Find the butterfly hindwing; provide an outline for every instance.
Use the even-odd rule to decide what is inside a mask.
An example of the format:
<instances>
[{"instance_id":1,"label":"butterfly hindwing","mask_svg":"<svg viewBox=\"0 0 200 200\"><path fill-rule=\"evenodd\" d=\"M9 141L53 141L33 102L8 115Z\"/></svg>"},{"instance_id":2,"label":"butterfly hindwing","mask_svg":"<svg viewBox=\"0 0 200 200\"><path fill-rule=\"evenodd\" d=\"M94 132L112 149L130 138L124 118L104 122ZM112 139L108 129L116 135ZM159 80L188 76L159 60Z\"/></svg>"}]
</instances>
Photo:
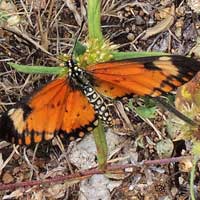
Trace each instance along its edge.
<instances>
[{"instance_id":1,"label":"butterfly hindwing","mask_svg":"<svg viewBox=\"0 0 200 200\"><path fill-rule=\"evenodd\" d=\"M106 62L107 63L101 63L89 66L87 69L88 74L92 77L93 84L97 91L102 94L109 97L113 98L122 97L128 95L135 94L143 96L148 95L153 97L160 96L161 94L169 92L188 81L200 70L200 63L193 59L181 56L152 56L154 57L135 58L126 60Z\"/></svg>"},{"instance_id":2,"label":"butterfly hindwing","mask_svg":"<svg viewBox=\"0 0 200 200\"><path fill-rule=\"evenodd\" d=\"M61 126L61 130L60 134L65 138L66 134L73 133L69 135L70 140L72 140L77 137L83 137L85 133L85 132L89 132L93 130L93 128L97 126L98 122L97 117L94 110L92 106L88 101L86 97L83 94L83 93L78 90L75 91L70 93L68 96L67 102L64 109L65 113L64 113Z\"/></svg>"}]
</instances>

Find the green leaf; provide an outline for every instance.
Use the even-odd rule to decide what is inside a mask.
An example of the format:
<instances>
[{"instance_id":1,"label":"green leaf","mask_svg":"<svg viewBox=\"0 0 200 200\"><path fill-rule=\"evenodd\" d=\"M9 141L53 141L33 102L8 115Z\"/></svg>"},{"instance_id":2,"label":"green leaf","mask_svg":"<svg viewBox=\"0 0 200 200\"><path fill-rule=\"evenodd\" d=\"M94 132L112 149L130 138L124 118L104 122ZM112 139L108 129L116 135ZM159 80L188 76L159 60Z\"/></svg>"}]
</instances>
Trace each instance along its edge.
<instances>
[{"instance_id":1,"label":"green leaf","mask_svg":"<svg viewBox=\"0 0 200 200\"><path fill-rule=\"evenodd\" d=\"M173 94L166 94L165 96L168 101L169 104L173 105L175 100L175 95Z\"/></svg>"},{"instance_id":2,"label":"green leaf","mask_svg":"<svg viewBox=\"0 0 200 200\"><path fill-rule=\"evenodd\" d=\"M145 107L147 107L148 108L157 106L157 103L154 98L148 96L144 96L146 97L143 97Z\"/></svg>"},{"instance_id":3,"label":"green leaf","mask_svg":"<svg viewBox=\"0 0 200 200\"><path fill-rule=\"evenodd\" d=\"M77 40L76 45L74 49L74 52L76 57L84 54L86 50L86 46L85 46L78 41Z\"/></svg>"},{"instance_id":4,"label":"green leaf","mask_svg":"<svg viewBox=\"0 0 200 200\"><path fill-rule=\"evenodd\" d=\"M137 107L136 110L136 112L140 117L145 118L155 118L156 111L156 107L150 107L150 108L143 106L139 107Z\"/></svg>"},{"instance_id":5,"label":"green leaf","mask_svg":"<svg viewBox=\"0 0 200 200\"><path fill-rule=\"evenodd\" d=\"M17 70L17 71L30 74L44 74L61 75L67 73L67 70L69 69L62 67L52 67L38 66L34 66L22 65L14 63L8 62L9 65Z\"/></svg>"},{"instance_id":6,"label":"green leaf","mask_svg":"<svg viewBox=\"0 0 200 200\"><path fill-rule=\"evenodd\" d=\"M116 60L128 59L133 58L145 57L152 56L159 56L168 55L170 54L159 52L112 52L113 59Z\"/></svg>"}]
</instances>

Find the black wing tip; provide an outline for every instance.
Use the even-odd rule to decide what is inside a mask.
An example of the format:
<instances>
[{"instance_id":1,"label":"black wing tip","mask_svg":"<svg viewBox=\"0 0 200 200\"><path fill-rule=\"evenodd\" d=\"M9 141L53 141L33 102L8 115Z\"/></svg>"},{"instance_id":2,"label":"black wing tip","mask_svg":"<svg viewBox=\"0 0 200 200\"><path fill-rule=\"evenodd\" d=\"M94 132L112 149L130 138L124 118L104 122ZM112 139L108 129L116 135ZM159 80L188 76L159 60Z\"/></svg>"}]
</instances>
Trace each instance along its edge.
<instances>
[{"instance_id":1,"label":"black wing tip","mask_svg":"<svg viewBox=\"0 0 200 200\"><path fill-rule=\"evenodd\" d=\"M17 133L14 126L13 122L10 117L9 117L7 113L4 113L0 118L0 138L1 140L5 140L5 141L17 144ZM13 140L14 137L14 142Z\"/></svg>"},{"instance_id":2,"label":"black wing tip","mask_svg":"<svg viewBox=\"0 0 200 200\"><path fill-rule=\"evenodd\" d=\"M12 108L6 112L3 113L0 118L0 139L11 143L18 144L18 140L20 136L16 129L15 125L13 120L16 120L13 118L12 120L12 111L13 113L19 109L21 109L22 116L23 120L25 120L32 110L27 104L19 104L17 105L16 105ZM20 134L23 135L25 134Z\"/></svg>"},{"instance_id":3,"label":"black wing tip","mask_svg":"<svg viewBox=\"0 0 200 200\"><path fill-rule=\"evenodd\" d=\"M177 66L180 71L183 70L187 70L185 71L192 72L192 71L196 72L200 71L200 61L198 61L198 60L191 57L187 57L178 55L172 55L171 58L172 63L176 66Z\"/></svg>"}]
</instances>

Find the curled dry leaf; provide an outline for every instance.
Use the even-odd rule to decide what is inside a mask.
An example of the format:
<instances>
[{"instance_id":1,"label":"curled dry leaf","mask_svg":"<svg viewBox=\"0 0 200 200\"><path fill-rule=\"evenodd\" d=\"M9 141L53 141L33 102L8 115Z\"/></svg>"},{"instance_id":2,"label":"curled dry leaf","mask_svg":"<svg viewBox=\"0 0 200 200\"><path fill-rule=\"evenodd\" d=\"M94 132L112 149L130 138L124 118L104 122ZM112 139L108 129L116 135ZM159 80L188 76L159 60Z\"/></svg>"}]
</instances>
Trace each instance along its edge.
<instances>
[{"instance_id":1,"label":"curled dry leaf","mask_svg":"<svg viewBox=\"0 0 200 200\"><path fill-rule=\"evenodd\" d=\"M187 2L189 7L195 12L198 13L200 13L200 0L188 0Z\"/></svg>"},{"instance_id":2,"label":"curled dry leaf","mask_svg":"<svg viewBox=\"0 0 200 200\"><path fill-rule=\"evenodd\" d=\"M2 177L2 182L7 184L13 182L14 180L13 176L8 172L5 172Z\"/></svg>"},{"instance_id":3,"label":"curled dry leaf","mask_svg":"<svg viewBox=\"0 0 200 200\"><path fill-rule=\"evenodd\" d=\"M175 16L174 18L175 9L174 5L173 5L170 10L170 12L167 16L166 14L166 18L156 25L155 26L148 29L147 29L145 34L142 39L146 40L147 39L152 36L165 31L169 29L172 25L174 22Z\"/></svg>"},{"instance_id":4,"label":"curled dry leaf","mask_svg":"<svg viewBox=\"0 0 200 200\"><path fill-rule=\"evenodd\" d=\"M21 20L20 21L20 17L17 13L17 10L15 5L11 2L7 2L3 0L3 1L0 2L0 14L1 16L0 27L4 27L4 28L12 26L15 26L19 24Z\"/></svg>"},{"instance_id":5,"label":"curled dry leaf","mask_svg":"<svg viewBox=\"0 0 200 200\"><path fill-rule=\"evenodd\" d=\"M38 190L36 193L35 191L31 199L31 200L35 199L39 200L43 200L45 196L44 196L43 192L45 191L42 190Z\"/></svg>"},{"instance_id":6,"label":"curled dry leaf","mask_svg":"<svg viewBox=\"0 0 200 200\"><path fill-rule=\"evenodd\" d=\"M63 198L65 195L65 191L66 189L65 184L55 184L57 185L53 185L46 190L45 196L50 198L52 199L56 199Z\"/></svg>"},{"instance_id":7,"label":"curled dry leaf","mask_svg":"<svg viewBox=\"0 0 200 200\"><path fill-rule=\"evenodd\" d=\"M193 166L193 164L191 158L184 158L183 160L179 161L179 169L183 172L190 172Z\"/></svg>"},{"instance_id":8,"label":"curled dry leaf","mask_svg":"<svg viewBox=\"0 0 200 200\"><path fill-rule=\"evenodd\" d=\"M8 195L4 195L2 199L3 200L17 199L19 199L19 196L20 198L23 194L23 191L19 189L18 189L14 191Z\"/></svg>"}]
</instances>

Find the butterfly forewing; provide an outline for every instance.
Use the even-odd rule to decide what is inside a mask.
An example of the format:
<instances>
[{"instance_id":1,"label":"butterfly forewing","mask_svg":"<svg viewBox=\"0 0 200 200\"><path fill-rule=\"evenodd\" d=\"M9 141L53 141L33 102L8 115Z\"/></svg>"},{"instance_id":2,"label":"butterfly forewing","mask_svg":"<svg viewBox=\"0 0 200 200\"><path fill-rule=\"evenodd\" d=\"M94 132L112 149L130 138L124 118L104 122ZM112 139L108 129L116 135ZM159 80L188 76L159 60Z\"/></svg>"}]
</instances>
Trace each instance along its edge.
<instances>
[{"instance_id":1,"label":"butterfly forewing","mask_svg":"<svg viewBox=\"0 0 200 200\"><path fill-rule=\"evenodd\" d=\"M68 79L64 78L60 78L51 82L44 87L31 98L27 102L26 104L19 104L19 106L8 111L4 118L5 120L6 116L10 121L9 126L10 126L10 136L9 141L19 144L24 144L28 145L32 143L36 143L40 142L44 140L49 140L53 138L55 134L62 134L62 136L70 139L83 136L83 133L92 129L97 125L95 112L93 108L89 103L86 97L82 93L82 92L72 87L69 83ZM1 124L1 129L5 129L5 127L9 125L6 123L5 125ZM29 108L29 112L27 114L25 107Z\"/></svg>"},{"instance_id":2,"label":"butterfly forewing","mask_svg":"<svg viewBox=\"0 0 200 200\"><path fill-rule=\"evenodd\" d=\"M113 98L127 96L125 95L135 94L143 96L148 95L155 97L167 92L169 92L188 81L200 70L200 63L194 59L188 58L181 56L157 56L155 57L136 58L127 60L117 61L102 63L90 66L87 69L88 74L92 75L93 84L97 91L102 94Z\"/></svg>"}]
</instances>

